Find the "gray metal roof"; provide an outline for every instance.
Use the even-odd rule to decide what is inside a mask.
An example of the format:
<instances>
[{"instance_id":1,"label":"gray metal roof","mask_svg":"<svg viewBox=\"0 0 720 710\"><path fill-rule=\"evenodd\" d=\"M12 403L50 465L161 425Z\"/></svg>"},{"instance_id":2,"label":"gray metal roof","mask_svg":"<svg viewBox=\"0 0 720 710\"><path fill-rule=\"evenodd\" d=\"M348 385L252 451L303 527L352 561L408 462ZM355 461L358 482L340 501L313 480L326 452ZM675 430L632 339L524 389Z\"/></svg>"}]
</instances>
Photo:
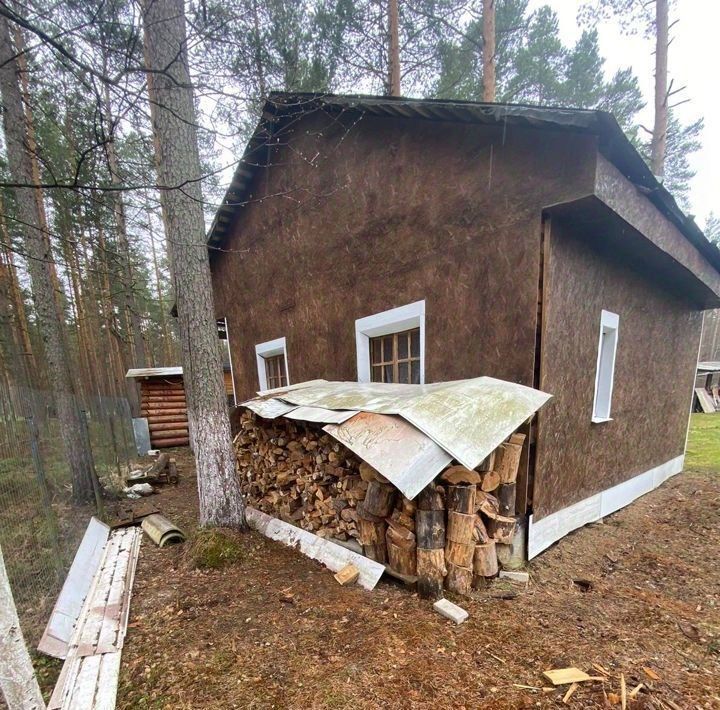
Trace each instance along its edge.
<instances>
[{"instance_id":1,"label":"gray metal roof","mask_svg":"<svg viewBox=\"0 0 720 710\"><path fill-rule=\"evenodd\" d=\"M670 194L655 177L610 113L597 110L429 99L415 99L359 95L339 95L308 93L272 92L264 106L261 119L237 167L233 178L208 234L208 247L221 247L237 213L250 199L251 182L256 170L267 165L268 147L277 141L283 127L308 113L320 110L333 114L351 111L373 115L421 120L484 124L501 124L590 133L598 136L600 150L623 174L643 191L651 202L676 225L688 240L720 271L720 250L708 241L693 219L685 215Z\"/></svg>"},{"instance_id":2,"label":"gray metal roof","mask_svg":"<svg viewBox=\"0 0 720 710\"><path fill-rule=\"evenodd\" d=\"M141 368L128 369L125 378L163 377L183 375L183 369L179 365L174 367Z\"/></svg>"},{"instance_id":3,"label":"gray metal roof","mask_svg":"<svg viewBox=\"0 0 720 710\"><path fill-rule=\"evenodd\" d=\"M697 369L700 372L720 372L720 361L701 361L703 362L698 362Z\"/></svg>"}]
</instances>

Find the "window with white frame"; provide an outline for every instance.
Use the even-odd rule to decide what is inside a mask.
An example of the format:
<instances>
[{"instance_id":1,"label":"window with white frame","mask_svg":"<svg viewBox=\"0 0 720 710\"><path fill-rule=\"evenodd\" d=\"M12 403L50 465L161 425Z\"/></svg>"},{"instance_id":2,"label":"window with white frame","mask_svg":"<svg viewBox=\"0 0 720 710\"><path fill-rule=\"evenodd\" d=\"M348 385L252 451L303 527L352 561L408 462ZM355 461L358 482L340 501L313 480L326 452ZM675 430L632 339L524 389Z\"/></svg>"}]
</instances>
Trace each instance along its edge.
<instances>
[{"instance_id":1,"label":"window with white frame","mask_svg":"<svg viewBox=\"0 0 720 710\"><path fill-rule=\"evenodd\" d=\"M611 420L611 410L615 365L618 340L619 316L614 313L603 310L601 316L600 331L595 382L595 388L592 421L597 423Z\"/></svg>"},{"instance_id":2,"label":"window with white frame","mask_svg":"<svg viewBox=\"0 0 720 710\"><path fill-rule=\"evenodd\" d=\"M422 300L359 319L355 322L358 382L396 382L420 384L424 383L425 301Z\"/></svg>"},{"instance_id":3,"label":"window with white frame","mask_svg":"<svg viewBox=\"0 0 720 710\"><path fill-rule=\"evenodd\" d=\"M259 344L255 346L258 372L259 386L261 391L284 387L290 384L287 359L286 337L282 337L274 340Z\"/></svg>"}]
</instances>

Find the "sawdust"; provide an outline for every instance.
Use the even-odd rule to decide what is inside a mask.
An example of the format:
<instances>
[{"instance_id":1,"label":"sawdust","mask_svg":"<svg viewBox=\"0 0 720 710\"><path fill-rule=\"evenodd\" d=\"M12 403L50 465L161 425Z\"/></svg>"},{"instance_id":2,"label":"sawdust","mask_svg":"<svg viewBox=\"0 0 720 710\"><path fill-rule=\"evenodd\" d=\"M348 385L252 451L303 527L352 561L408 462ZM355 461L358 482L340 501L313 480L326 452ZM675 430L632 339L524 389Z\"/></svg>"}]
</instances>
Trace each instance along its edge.
<instances>
[{"instance_id":1,"label":"sawdust","mask_svg":"<svg viewBox=\"0 0 720 710\"><path fill-rule=\"evenodd\" d=\"M562 706L567 686L544 692L542 672L551 668L576 667L608 680L582 683L568 700L568 707L603 708L619 695L621 673L629 689L643 684L629 708L720 707L720 477L705 472L680 475L623 511L571 535L530 564L530 585L497 584L470 600L453 598L470 612L470 620L458 627L434 613L430 604L390 581L382 581L373 592L338 585L328 569L254 533L239 536L237 560L221 569L192 569L183 563L183 545L162 549L143 543L135 584L129 632L124 651L118 708L513 708ZM154 499L165 515L189 533L197 526L196 491L191 457L179 449L180 486L166 486ZM590 581L581 587L574 580Z\"/></svg>"}]
</instances>

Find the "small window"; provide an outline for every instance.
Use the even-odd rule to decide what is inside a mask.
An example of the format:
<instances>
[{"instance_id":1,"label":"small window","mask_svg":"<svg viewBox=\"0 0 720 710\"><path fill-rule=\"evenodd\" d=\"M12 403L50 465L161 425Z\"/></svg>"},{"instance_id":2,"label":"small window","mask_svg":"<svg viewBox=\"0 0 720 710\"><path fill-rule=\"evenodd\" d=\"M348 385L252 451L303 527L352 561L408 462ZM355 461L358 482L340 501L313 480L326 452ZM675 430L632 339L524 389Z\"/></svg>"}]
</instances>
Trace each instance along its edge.
<instances>
[{"instance_id":1,"label":"small window","mask_svg":"<svg viewBox=\"0 0 720 710\"><path fill-rule=\"evenodd\" d=\"M255 345L258 374L259 386L261 391L287 386L290 382L287 359L286 339L282 337L275 340Z\"/></svg>"},{"instance_id":2,"label":"small window","mask_svg":"<svg viewBox=\"0 0 720 710\"><path fill-rule=\"evenodd\" d=\"M285 386L287 385L286 368L285 358L284 354L281 354L273 356L265 357L266 381L268 389L272 389Z\"/></svg>"},{"instance_id":3,"label":"small window","mask_svg":"<svg viewBox=\"0 0 720 710\"><path fill-rule=\"evenodd\" d=\"M420 328L415 328L407 331L370 338L370 355L371 377L372 382L420 384Z\"/></svg>"},{"instance_id":4,"label":"small window","mask_svg":"<svg viewBox=\"0 0 720 710\"><path fill-rule=\"evenodd\" d=\"M603 310L601 314L601 320L597 363L592 421L597 423L611 420L611 408L616 354L618 338L619 315Z\"/></svg>"}]
</instances>

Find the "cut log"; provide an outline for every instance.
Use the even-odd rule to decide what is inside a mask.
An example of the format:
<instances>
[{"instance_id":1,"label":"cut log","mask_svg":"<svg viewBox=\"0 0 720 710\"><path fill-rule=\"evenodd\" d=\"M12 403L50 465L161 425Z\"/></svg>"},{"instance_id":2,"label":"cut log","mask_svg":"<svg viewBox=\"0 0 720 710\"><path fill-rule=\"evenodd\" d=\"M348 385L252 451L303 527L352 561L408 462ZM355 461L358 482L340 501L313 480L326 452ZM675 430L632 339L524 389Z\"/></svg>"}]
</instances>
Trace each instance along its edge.
<instances>
[{"instance_id":1,"label":"cut log","mask_svg":"<svg viewBox=\"0 0 720 710\"><path fill-rule=\"evenodd\" d=\"M387 553L387 548L385 544L379 545L363 545L363 552L366 557L382 564L386 564L388 560Z\"/></svg>"},{"instance_id":2,"label":"cut log","mask_svg":"<svg viewBox=\"0 0 720 710\"><path fill-rule=\"evenodd\" d=\"M357 522L358 524L359 538L363 547L370 545L385 545L385 540L386 524L383 520L379 523L359 518Z\"/></svg>"},{"instance_id":3,"label":"cut log","mask_svg":"<svg viewBox=\"0 0 720 710\"><path fill-rule=\"evenodd\" d=\"M519 467L522 450L522 442L518 443L516 438L515 442L506 442L497 449L495 469L500 478L500 483L511 483L516 481ZM516 435L521 436L524 442L524 435Z\"/></svg>"},{"instance_id":4,"label":"cut log","mask_svg":"<svg viewBox=\"0 0 720 710\"><path fill-rule=\"evenodd\" d=\"M496 490L500 484L500 476L498 472L493 470L491 470L484 473L482 479L481 490L484 492L491 492Z\"/></svg>"},{"instance_id":5,"label":"cut log","mask_svg":"<svg viewBox=\"0 0 720 710\"><path fill-rule=\"evenodd\" d=\"M482 481L480 474L463 466L458 465L447 468L440 476L441 480L453 485L464 483L467 484L478 484Z\"/></svg>"},{"instance_id":6,"label":"cut log","mask_svg":"<svg viewBox=\"0 0 720 710\"><path fill-rule=\"evenodd\" d=\"M477 510L489 518L493 518L497 516L499 512L499 503L496 497L485 492L479 491L477 493Z\"/></svg>"},{"instance_id":7,"label":"cut log","mask_svg":"<svg viewBox=\"0 0 720 710\"><path fill-rule=\"evenodd\" d=\"M394 499L396 490L392 485L378 482L377 480L369 482L363 506L364 510L373 515L384 518L390 515L393 508Z\"/></svg>"},{"instance_id":8,"label":"cut log","mask_svg":"<svg viewBox=\"0 0 720 710\"><path fill-rule=\"evenodd\" d=\"M416 566L417 582L417 589L420 596L427 599L436 599L442 597L443 582L446 572L444 549L427 549L417 548L416 553L417 562Z\"/></svg>"},{"instance_id":9,"label":"cut log","mask_svg":"<svg viewBox=\"0 0 720 710\"><path fill-rule=\"evenodd\" d=\"M472 514L470 515L451 510L448 514L446 535L446 539L461 543L467 543L472 540L475 524L476 515Z\"/></svg>"},{"instance_id":10,"label":"cut log","mask_svg":"<svg viewBox=\"0 0 720 710\"><path fill-rule=\"evenodd\" d=\"M445 543L445 510L426 510L418 509L416 512L416 536L418 546L427 549L444 549Z\"/></svg>"},{"instance_id":11,"label":"cut log","mask_svg":"<svg viewBox=\"0 0 720 710\"><path fill-rule=\"evenodd\" d=\"M156 432L170 431L177 429L188 429L188 424L187 420L183 421L178 421L176 420L171 422L155 423L155 420L151 420L149 426L149 430L153 436Z\"/></svg>"},{"instance_id":12,"label":"cut log","mask_svg":"<svg viewBox=\"0 0 720 710\"><path fill-rule=\"evenodd\" d=\"M499 513L501 516L508 517L513 517L515 514L516 490L516 483L504 483L499 486L498 491Z\"/></svg>"},{"instance_id":13,"label":"cut log","mask_svg":"<svg viewBox=\"0 0 720 710\"><path fill-rule=\"evenodd\" d=\"M445 578L445 585L447 589L458 594L465 595L470 593L473 576L473 571L471 567L467 568L447 563L447 575Z\"/></svg>"},{"instance_id":14,"label":"cut log","mask_svg":"<svg viewBox=\"0 0 720 710\"><path fill-rule=\"evenodd\" d=\"M145 476L149 478L157 476L165 470L170 461L170 456L166 453L160 453L157 458L150 468L145 472Z\"/></svg>"},{"instance_id":15,"label":"cut log","mask_svg":"<svg viewBox=\"0 0 720 710\"><path fill-rule=\"evenodd\" d=\"M475 513L475 499L476 485L449 485L447 491L447 509L467 514L471 514Z\"/></svg>"},{"instance_id":16,"label":"cut log","mask_svg":"<svg viewBox=\"0 0 720 710\"><path fill-rule=\"evenodd\" d=\"M388 530L387 543L387 551L388 563L391 568L402 575L411 576L415 576L416 572L416 548L414 544L410 547L402 547L397 545L392 542L390 534L390 530Z\"/></svg>"},{"instance_id":17,"label":"cut log","mask_svg":"<svg viewBox=\"0 0 720 710\"><path fill-rule=\"evenodd\" d=\"M426 511L433 510L445 510L445 504L441 493L442 487L439 487L432 483L422 490L418 496L418 508Z\"/></svg>"},{"instance_id":18,"label":"cut log","mask_svg":"<svg viewBox=\"0 0 720 710\"><path fill-rule=\"evenodd\" d=\"M151 441L159 441L165 439L171 439L183 437L188 437L188 430L187 425L186 427L169 430L155 432L151 434Z\"/></svg>"},{"instance_id":19,"label":"cut log","mask_svg":"<svg viewBox=\"0 0 720 710\"><path fill-rule=\"evenodd\" d=\"M401 501L400 508L401 512L405 515L412 517L414 517L417 506L416 502L407 498L403 496Z\"/></svg>"},{"instance_id":20,"label":"cut log","mask_svg":"<svg viewBox=\"0 0 720 710\"><path fill-rule=\"evenodd\" d=\"M498 516L490 520L488 526L488 532L495 541L499 543L511 545L514 537L516 523L515 518L502 516Z\"/></svg>"},{"instance_id":21,"label":"cut log","mask_svg":"<svg viewBox=\"0 0 720 710\"><path fill-rule=\"evenodd\" d=\"M150 443L156 448L165 448L174 447L185 446L189 445L189 437L185 436L186 437L179 437L171 439L154 440Z\"/></svg>"},{"instance_id":22,"label":"cut log","mask_svg":"<svg viewBox=\"0 0 720 710\"><path fill-rule=\"evenodd\" d=\"M369 482L375 481L383 483L388 483L388 480L383 476L374 468L365 462L364 461L359 464L359 472L362 480Z\"/></svg>"},{"instance_id":23,"label":"cut log","mask_svg":"<svg viewBox=\"0 0 720 710\"><path fill-rule=\"evenodd\" d=\"M487 578L496 576L498 573L498 562L496 550L496 544L494 540L490 540L489 542L475 546L473 561L473 570L475 575Z\"/></svg>"},{"instance_id":24,"label":"cut log","mask_svg":"<svg viewBox=\"0 0 720 710\"><path fill-rule=\"evenodd\" d=\"M475 542L463 543L448 539L446 543L445 552L446 563L464 567L472 567L475 546Z\"/></svg>"},{"instance_id":25,"label":"cut log","mask_svg":"<svg viewBox=\"0 0 720 710\"><path fill-rule=\"evenodd\" d=\"M167 471L168 481L174 484L179 482L179 476L177 466L175 458L170 458L168 462Z\"/></svg>"}]
</instances>

